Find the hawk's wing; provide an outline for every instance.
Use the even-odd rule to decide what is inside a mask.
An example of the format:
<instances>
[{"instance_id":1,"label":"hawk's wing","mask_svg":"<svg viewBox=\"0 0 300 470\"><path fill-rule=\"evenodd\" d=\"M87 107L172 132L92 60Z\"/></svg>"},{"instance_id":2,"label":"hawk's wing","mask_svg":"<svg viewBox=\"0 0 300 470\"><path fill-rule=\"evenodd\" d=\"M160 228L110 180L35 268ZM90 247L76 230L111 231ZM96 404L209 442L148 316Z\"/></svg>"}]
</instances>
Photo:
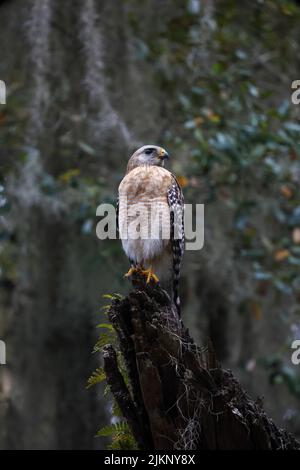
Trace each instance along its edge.
<instances>
[{"instance_id":1,"label":"hawk's wing","mask_svg":"<svg viewBox=\"0 0 300 470\"><path fill-rule=\"evenodd\" d=\"M120 239L121 237L119 227L119 197L118 195L116 202L116 224L117 236L118 234ZM133 260L129 259L129 260L131 267L134 263Z\"/></svg>"},{"instance_id":2,"label":"hawk's wing","mask_svg":"<svg viewBox=\"0 0 300 470\"><path fill-rule=\"evenodd\" d=\"M173 259L173 298L179 314L180 314L179 282L181 261L184 251L184 200L182 191L179 184L173 174L172 177L172 184L168 191L168 202L170 209L171 240Z\"/></svg>"},{"instance_id":3,"label":"hawk's wing","mask_svg":"<svg viewBox=\"0 0 300 470\"><path fill-rule=\"evenodd\" d=\"M117 197L116 206L116 223L117 235L119 232L119 197Z\"/></svg>"}]
</instances>

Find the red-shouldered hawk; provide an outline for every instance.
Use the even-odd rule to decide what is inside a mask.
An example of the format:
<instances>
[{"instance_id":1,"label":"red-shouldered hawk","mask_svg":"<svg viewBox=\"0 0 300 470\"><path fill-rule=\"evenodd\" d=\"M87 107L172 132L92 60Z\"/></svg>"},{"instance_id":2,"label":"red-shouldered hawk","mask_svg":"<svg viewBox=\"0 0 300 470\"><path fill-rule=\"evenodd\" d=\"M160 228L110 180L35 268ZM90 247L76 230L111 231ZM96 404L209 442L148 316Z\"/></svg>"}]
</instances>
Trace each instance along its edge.
<instances>
[{"instance_id":1,"label":"red-shouldered hawk","mask_svg":"<svg viewBox=\"0 0 300 470\"><path fill-rule=\"evenodd\" d=\"M180 267L184 249L184 237L183 214L184 204L182 191L174 175L164 168L164 160L170 157L163 148L152 145L146 145L137 150L129 160L126 174L119 186L118 211L118 226L123 248L130 262L131 267L125 276L130 276L137 270L147 277L147 281L161 282L162 286L168 291L176 306L178 312L180 315L180 301L178 289L179 285Z\"/></svg>"}]
</instances>

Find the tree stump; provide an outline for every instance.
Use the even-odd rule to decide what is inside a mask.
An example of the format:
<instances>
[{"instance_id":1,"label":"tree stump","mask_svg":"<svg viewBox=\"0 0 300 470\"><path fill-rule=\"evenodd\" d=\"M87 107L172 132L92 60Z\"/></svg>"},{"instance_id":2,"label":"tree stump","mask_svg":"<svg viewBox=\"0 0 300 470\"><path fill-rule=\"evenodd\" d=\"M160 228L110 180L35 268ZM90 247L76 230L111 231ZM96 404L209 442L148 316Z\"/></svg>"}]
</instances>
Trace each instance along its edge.
<instances>
[{"instance_id":1,"label":"tree stump","mask_svg":"<svg viewBox=\"0 0 300 470\"><path fill-rule=\"evenodd\" d=\"M168 294L157 284L146 284L143 278L136 275L133 279L133 288L127 297L121 300L114 300L109 310L109 318L117 333L120 347L127 369L130 385L126 386L124 379L119 370L116 352L110 344L106 346L103 353L106 376L113 395L129 425L140 450L263 449L300 449L300 444L290 433L277 427L264 411L260 400L253 401L243 389L230 370L222 368L215 355L212 344L202 348L196 345L181 320L173 310Z\"/></svg>"}]
</instances>

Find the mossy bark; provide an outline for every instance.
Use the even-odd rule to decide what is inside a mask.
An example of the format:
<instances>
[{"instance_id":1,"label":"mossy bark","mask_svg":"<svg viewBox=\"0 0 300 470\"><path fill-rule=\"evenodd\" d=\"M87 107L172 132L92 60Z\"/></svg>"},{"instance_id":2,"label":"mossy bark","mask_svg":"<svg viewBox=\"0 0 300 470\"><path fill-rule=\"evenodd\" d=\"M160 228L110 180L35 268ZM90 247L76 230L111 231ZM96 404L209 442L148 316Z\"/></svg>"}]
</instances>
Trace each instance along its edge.
<instances>
[{"instance_id":1,"label":"mossy bark","mask_svg":"<svg viewBox=\"0 0 300 470\"><path fill-rule=\"evenodd\" d=\"M130 386L126 386L119 370L116 353L111 344L104 349L104 365L107 377L112 393L129 425L140 449L180 450L211 449L300 449L300 445L290 433L277 427L264 411L260 400L253 401L243 389L230 370L223 369L216 357L211 343L202 348L196 345L181 320L172 309L169 297L157 284L146 285L142 278L136 277L133 281L133 289L125 299L114 301L110 309L109 318L117 332L121 351L127 367Z\"/></svg>"}]
</instances>

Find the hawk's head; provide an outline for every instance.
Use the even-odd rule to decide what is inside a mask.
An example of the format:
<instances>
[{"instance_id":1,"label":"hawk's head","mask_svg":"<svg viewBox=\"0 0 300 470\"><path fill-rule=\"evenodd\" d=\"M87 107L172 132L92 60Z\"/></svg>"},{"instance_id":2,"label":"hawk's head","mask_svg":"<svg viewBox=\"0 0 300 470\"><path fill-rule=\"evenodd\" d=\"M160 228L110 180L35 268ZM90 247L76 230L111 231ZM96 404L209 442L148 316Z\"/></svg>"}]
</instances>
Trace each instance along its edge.
<instances>
[{"instance_id":1,"label":"hawk's head","mask_svg":"<svg viewBox=\"0 0 300 470\"><path fill-rule=\"evenodd\" d=\"M164 161L170 157L167 151L161 147L153 145L145 145L134 152L129 161L127 168L127 172L137 167L142 165L159 166L164 166Z\"/></svg>"}]
</instances>

